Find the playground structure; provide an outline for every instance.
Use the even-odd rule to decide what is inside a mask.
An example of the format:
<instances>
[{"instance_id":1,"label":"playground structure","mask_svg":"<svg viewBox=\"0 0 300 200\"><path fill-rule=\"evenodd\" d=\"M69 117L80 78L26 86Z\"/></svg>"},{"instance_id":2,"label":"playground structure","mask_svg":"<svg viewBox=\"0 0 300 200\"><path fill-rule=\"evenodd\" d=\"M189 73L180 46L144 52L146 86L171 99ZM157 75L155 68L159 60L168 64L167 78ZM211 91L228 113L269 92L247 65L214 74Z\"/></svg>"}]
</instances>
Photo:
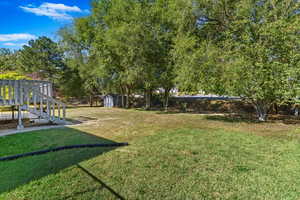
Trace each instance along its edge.
<instances>
[{"instance_id":1,"label":"playground structure","mask_svg":"<svg viewBox=\"0 0 300 200\"><path fill-rule=\"evenodd\" d=\"M55 124L62 124L65 122L66 110L66 105L63 103L53 98L52 83L46 81L26 80L0 80L0 108L4 106L12 106L16 107L18 111L17 113L18 122L17 129L21 129L24 128L22 121L22 113L29 113L31 117L35 117L39 119L42 119Z\"/></svg>"}]
</instances>

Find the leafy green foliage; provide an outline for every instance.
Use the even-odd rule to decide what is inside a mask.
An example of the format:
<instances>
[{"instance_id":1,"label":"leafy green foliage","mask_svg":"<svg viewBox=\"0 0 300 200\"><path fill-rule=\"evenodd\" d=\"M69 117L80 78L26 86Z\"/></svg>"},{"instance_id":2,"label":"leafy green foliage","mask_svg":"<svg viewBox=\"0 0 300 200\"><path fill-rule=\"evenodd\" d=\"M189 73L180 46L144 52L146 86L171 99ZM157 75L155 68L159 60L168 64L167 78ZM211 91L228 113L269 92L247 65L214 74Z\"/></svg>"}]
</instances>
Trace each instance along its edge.
<instances>
[{"instance_id":1,"label":"leafy green foliage","mask_svg":"<svg viewBox=\"0 0 300 200\"><path fill-rule=\"evenodd\" d=\"M257 109L260 121L266 120L268 109L272 103L279 103L295 97L297 87L299 84L299 66L300 62L299 45L299 28L300 23L299 14L299 9L300 3L297 1L254 1L250 0L228 1L219 1L199 0L197 4L200 14L200 21L196 26L197 32L191 34L192 30L188 34L182 33L177 40L177 45L174 58L179 60L178 79L183 88L195 90L202 90L213 93L241 96L253 103Z\"/></svg>"},{"instance_id":2,"label":"leafy green foliage","mask_svg":"<svg viewBox=\"0 0 300 200\"><path fill-rule=\"evenodd\" d=\"M63 59L63 52L61 52L57 44L50 39L46 37L41 37L37 39L29 41L28 45L24 45L23 48L19 51L19 55L18 60L20 69L24 72L27 73L37 72L42 77L49 80L54 81L59 78L59 73L64 66Z\"/></svg>"},{"instance_id":3,"label":"leafy green foliage","mask_svg":"<svg viewBox=\"0 0 300 200\"><path fill-rule=\"evenodd\" d=\"M17 52L13 52L9 49L4 48L0 48L0 72L11 71L12 71L17 69L17 65L16 61L17 57Z\"/></svg>"},{"instance_id":4,"label":"leafy green foliage","mask_svg":"<svg viewBox=\"0 0 300 200\"><path fill-rule=\"evenodd\" d=\"M29 80L31 79L25 76L20 74L21 73L15 72L7 72L5 73L0 73L0 81L1 79L4 80Z\"/></svg>"},{"instance_id":5,"label":"leafy green foliage","mask_svg":"<svg viewBox=\"0 0 300 200\"><path fill-rule=\"evenodd\" d=\"M144 94L146 98L146 108L151 107L151 94L158 89L164 89L164 104L167 108L169 92L174 87L180 88L182 92L197 93L202 92L223 95L239 96L250 102L256 107L259 119L263 121L267 119L268 110L273 103L278 103L294 100L298 93L300 75L299 70L300 57L299 50L300 43L299 34L300 17L299 19L300 2L292 0L269 0L265 1L257 0L224 0L220 1L210 0L158 0L154 1L144 0L97 0L92 2L92 11L90 16L75 19L72 25L62 28L59 32L60 40L58 44L45 37L33 40L18 53L13 54L7 50L3 50L0 54L0 66L3 67L7 56L17 56L22 72L38 72L45 78L59 80L64 93L70 95L76 95L74 85L78 85L78 91L84 95L92 97L98 94L117 93L127 97L126 107L130 107L130 98L135 94ZM14 65L5 64L8 68L15 69Z\"/></svg>"},{"instance_id":6,"label":"leafy green foliage","mask_svg":"<svg viewBox=\"0 0 300 200\"><path fill-rule=\"evenodd\" d=\"M122 94L126 93L128 97L133 91L145 91L150 96L152 91L160 87L168 91L174 86L174 65L171 54L173 42L177 28L173 12L169 7L176 7L177 4L173 1L127 1L114 0L112 1L99 1L94 3L93 11L91 19L94 23L94 33L92 34L95 38L92 43L93 51L90 52L97 58L96 70L102 80L107 80L108 90L119 90ZM150 107L150 101L146 104Z\"/></svg>"},{"instance_id":7,"label":"leafy green foliage","mask_svg":"<svg viewBox=\"0 0 300 200\"><path fill-rule=\"evenodd\" d=\"M67 79L64 78L60 81L64 91L71 96L76 96L76 97L89 95L91 97L95 95L99 94L100 86L98 83L96 75L93 68L94 63L93 58L89 56L90 52L89 52L92 39L88 36L90 31L88 18L77 18L73 26L67 26L59 30L60 42L59 41L60 47L65 53L65 59L64 61L66 65L63 71L63 77L70 77ZM78 88L75 90L74 86Z\"/></svg>"},{"instance_id":8,"label":"leafy green foliage","mask_svg":"<svg viewBox=\"0 0 300 200\"><path fill-rule=\"evenodd\" d=\"M62 93L64 97L74 97L81 98L85 96L85 91L83 87L84 82L80 76L79 77L79 73L77 69L73 69L69 67L66 67L62 70L61 75L58 81L58 84L60 92Z\"/></svg>"}]
</instances>

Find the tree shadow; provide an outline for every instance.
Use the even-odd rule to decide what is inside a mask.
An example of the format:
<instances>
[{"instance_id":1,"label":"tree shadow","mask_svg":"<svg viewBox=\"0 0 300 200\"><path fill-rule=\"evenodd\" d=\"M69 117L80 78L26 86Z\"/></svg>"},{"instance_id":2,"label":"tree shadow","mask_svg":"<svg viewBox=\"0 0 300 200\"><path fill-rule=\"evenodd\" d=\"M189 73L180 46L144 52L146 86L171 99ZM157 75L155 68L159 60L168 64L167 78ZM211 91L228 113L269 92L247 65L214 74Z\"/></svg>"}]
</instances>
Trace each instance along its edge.
<instances>
[{"instance_id":1,"label":"tree shadow","mask_svg":"<svg viewBox=\"0 0 300 200\"><path fill-rule=\"evenodd\" d=\"M163 109L165 108L158 107L160 108L154 107L153 107L149 109L141 108L134 108L135 111L147 112L150 111L155 112L157 114L189 114L216 114L225 113L223 112L207 111L202 111L200 112L192 109L182 110L178 109L170 108L167 110Z\"/></svg>"},{"instance_id":2,"label":"tree shadow","mask_svg":"<svg viewBox=\"0 0 300 200\"><path fill-rule=\"evenodd\" d=\"M155 113L158 114L168 114L166 115L173 114L196 114L200 115L198 114L205 115L213 115L228 114L232 114L228 112L223 112L219 111L221 112L211 111L200 111L202 112L191 110L184 111L178 110L169 110L167 111L163 110L159 110Z\"/></svg>"},{"instance_id":3,"label":"tree shadow","mask_svg":"<svg viewBox=\"0 0 300 200\"><path fill-rule=\"evenodd\" d=\"M87 175L95 181L99 183L100 186L101 184L101 188L108 190L108 191L116 197L121 200L122 200L126 199L118 193L112 188L109 186L99 178L94 175L89 171L83 167L78 164L77 163L77 167L80 169Z\"/></svg>"},{"instance_id":4,"label":"tree shadow","mask_svg":"<svg viewBox=\"0 0 300 200\"><path fill-rule=\"evenodd\" d=\"M73 149L50 153L42 155L28 157L10 161L0 162L0 193L7 192L16 188L29 182L60 171L64 169L107 152L112 151L118 147L97 147L95 148L91 148ZM0 138L0 156L7 156L35 151L67 145L90 144L114 144L114 141L99 137L71 128L60 128L58 129L53 129L13 135Z\"/></svg>"},{"instance_id":5,"label":"tree shadow","mask_svg":"<svg viewBox=\"0 0 300 200\"><path fill-rule=\"evenodd\" d=\"M248 116L248 117L243 116L239 115L233 115L227 114L229 115L208 115L203 117L208 120L219 121L231 123L237 123L241 122L248 123L258 123L260 122L256 120Z\"/></svg>"}]
</instances>

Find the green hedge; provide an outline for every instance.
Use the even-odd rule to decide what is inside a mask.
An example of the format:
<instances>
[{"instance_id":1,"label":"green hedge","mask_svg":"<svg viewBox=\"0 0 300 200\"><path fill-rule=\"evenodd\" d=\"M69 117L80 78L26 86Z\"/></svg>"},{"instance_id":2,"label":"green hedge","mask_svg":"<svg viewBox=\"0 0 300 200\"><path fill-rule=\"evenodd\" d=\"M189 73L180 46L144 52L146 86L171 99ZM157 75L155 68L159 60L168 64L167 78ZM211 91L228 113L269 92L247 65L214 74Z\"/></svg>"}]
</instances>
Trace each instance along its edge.
<instances>
[{"instance_id":1,"label":"green hedge","mask_svg":"<svg viewBox=\"0 0 300 200\"><path fill-rule=\"evenodd\" d=\"M30 80L30 78L26 76L22 75L17 72L7 72L3 73L0 73L0 81L2 78L2 80L6 79L4 80Z\"/></svg>"}]
</instances>

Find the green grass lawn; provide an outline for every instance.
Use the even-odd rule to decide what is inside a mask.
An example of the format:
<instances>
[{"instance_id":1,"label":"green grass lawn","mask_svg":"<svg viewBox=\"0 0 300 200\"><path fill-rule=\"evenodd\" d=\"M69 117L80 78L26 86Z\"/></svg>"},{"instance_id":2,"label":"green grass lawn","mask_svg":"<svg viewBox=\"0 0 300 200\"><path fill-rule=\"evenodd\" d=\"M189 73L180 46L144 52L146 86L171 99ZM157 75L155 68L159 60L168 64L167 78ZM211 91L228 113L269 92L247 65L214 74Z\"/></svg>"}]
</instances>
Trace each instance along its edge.
<instances>
[{"instance_id":1,"label":"green grass lawn","mask_svg":"<svg viewBox=\"0 0 300 200\"><path fill-rule=\"evenodd\" d=\"M7 162L0 163L0 193L16 188L17 186L25 184L31 181L57 172L82 161L101 154L112 149L114 148L96 148L94 149L85 149L69 150L51 153L49 154L20 159ZM66 145L96 143L114 143L107 139L96 137L74 129L68 128L61 128L59 129L53 129L33 132L4 137L0 137L0 141L1 147L0 156L5 156L18 154Z\"/></svg>"},{"instance_id":2,"label":"green grass lawn","mask_svg":"<svg viewBox=\"0 0 300 200\"><path fill-rule=\"evenodd\" d=\"M15 200L24 199L117 199L111 192L89 177L74 164L78 163L108 185L126 199L300 199L300 153L299 126L279 123L264 123L237 122L222 120L210 119L205 116L193 114L163 114L131 110L81 108L69 110L69 117L76 120L90 119L84 123L75 127L27 133L0 138L0 156L9 155L43 148L69 144L122 141L128 141L130 146L113 149L97 149L73 150L32 157L0 164L0 195L0 199L11 199Z\"/></svg>"}]
</instances>

